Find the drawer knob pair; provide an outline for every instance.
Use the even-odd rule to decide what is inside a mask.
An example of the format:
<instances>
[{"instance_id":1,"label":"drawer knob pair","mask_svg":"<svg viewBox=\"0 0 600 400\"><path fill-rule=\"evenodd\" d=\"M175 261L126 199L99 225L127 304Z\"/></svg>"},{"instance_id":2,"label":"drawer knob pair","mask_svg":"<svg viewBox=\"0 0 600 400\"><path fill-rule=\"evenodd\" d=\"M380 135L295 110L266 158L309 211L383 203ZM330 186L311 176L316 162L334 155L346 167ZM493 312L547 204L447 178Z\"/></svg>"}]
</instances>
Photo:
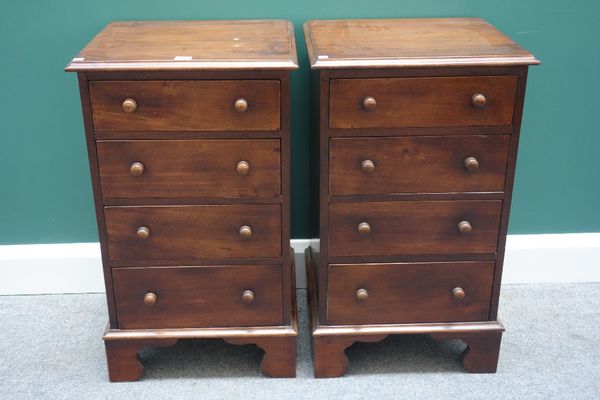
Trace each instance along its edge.
<instances>
[{"instance_id":1,"label":"drawer knob pair","mask_svg":"<svg viewBox=\"0 0 600 400\"><path fill-rule=\"evenodd\" d=\"M144 164L140 162L134 162L130 167L130 175L135 176L133 177L138 177L144 174L145 168ZM250 164L246 161L239 161L236 166L236 171L238 175L243 176L247 175L250 171Z\"/></svg>"},{"instance_id":2,"label":"drawer knob pair","mask_svg":"<svg viewBox=\"0 0 600 400\"><path fill-rule=\"evenodd\" d=\"M137 229L136 234L139 239L143 240L147 240L150 236L150 231L148 227L142 226ZM245 225L239 228L239 237L243 239L249 239L252 235L252 231L251 227Z\"/></svg>"},{"instance_id":3,"label":"drawer knob pair","mask_svg":"<svg viewBox=\"0 0 600 400\"><path fill-rule=\"evenodd\" d=\"M126 98L122 103L122 110L126 113L134 113L137 109L137 102L131 98ZM240 113L246 112L248 108L248 104L247 100L243 98L240 98L235 101L234 106L235 110Z\"/></svg>"},{"instance_id":4,"label":"drawer knob pair","mask_svg":"<svg viewBox=\"0 0 600 400\"><path fill-rule=\"evenodd\" d=\"M482 108L486 106L487 100L484 94L480 93L478 93L473 95L471 99L471 103L474 107L478 108Z\"/></svg>"},{"instance_id":5,"label":"drawer knob pair","mask_svg":"<svg viewBox=\"0 0 600 400\"><path fill-rule=\"evenodd\" d=\"M246 99L242 98L239 98L235 101L234 106L235 110L239 113L243 113L247 111L248 107L248 103Z\"/></svg>"},{"instance_id":6,"label":"drawer knob pair","mask_svg":"<svg viewBox=\"0 0 600 400\"><path fill-rule=\"evenodd\" d=\"M460 221L457 226L458 230L461 234L470 234L472 231L472 227L470 223L471 222L465 221ZM362 222L358 224L358 233L362 236L366 236L370 234L371 234L371 227L369 223L365 222Z\"/></svg>"},{"instance_id":7,"label":"drawer knob pair","mask_svg":"<svg viewBox=\"0 0 600 400\"><path fill-rule=\"evenodd\" d=\"M459 287L455 287L452 291L451 293L453 297L456 301L461 301L465 298L466 294L463 288Z\"/></svg>"},{"instance_id":8,"label":"drawer knob pair","mask_svg":"<svg viewBox=\"0 0 600 400\"><path fill-rule=\"evenodd\" d=\"M143 299L144 305L149 308L155 307L157 300L157 296L154 292L146 293ZM242 294L242 301L247 304L253 303L255 299L255 293L251 290L245 290Z\"/></svg>"},{"instance_id":9,"label":"drawer knob pair","mask_svg":"<svg viewBox=\"0 0 600 400\"><path fill-rule=\"evenodd\" d=\"M471 103L474 107L478 108L482 108L486 106L487 100L484 94L480 93L475 93L471 99ZM371 96L366 96L368 97L363 98L362 103L363 109L367 111L373 111L376 109L377 103L375 98Z\"/></svg>"},{"instance_id":10,"label":"drawer knob pair","mask_svg":"<svg viewBox=\"0 0 600 400\"><path fill-rule=\"evenodd\" d=\"M362 105L365 111L374 111L376 108L377 103L375 98L371 96L366 96L362 101Z\"/></svg>"},{"instance_id":11,"label":"drawer knob pair","mask_svg":"<svg viewBox=\"0 0 600 400\"><path fill-rule=\"evenodd\" d=\"M130 98L126 98L122 103L122 110L126 113L132 113L136 111L137 109L137 103L134 99Z\"/></svg>"}]
</instances>

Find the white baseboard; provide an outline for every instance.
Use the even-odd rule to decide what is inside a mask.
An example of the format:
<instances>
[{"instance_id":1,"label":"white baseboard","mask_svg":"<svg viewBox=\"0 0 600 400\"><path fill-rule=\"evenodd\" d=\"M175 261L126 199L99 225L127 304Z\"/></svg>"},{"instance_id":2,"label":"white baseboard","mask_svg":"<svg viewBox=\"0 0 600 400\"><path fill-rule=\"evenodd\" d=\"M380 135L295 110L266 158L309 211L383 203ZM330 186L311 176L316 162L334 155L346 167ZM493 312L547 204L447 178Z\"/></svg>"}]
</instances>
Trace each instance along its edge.
<instances>
[{"instance_id":1,"label":"white baseboard","mask_svg":"<svg viewBox=\"0 0 600 400\"><path fill-rule=\"evenodd\" d=\"M104 292L104 282L101 264L101 256L99 243L61 243L59 244L10 245L0 246L0 295L27 294L82 293Z\"/></svg>"},{"instance_id":2,"label":"white baseboard","mask_svg":"<svg viewBox=\"0 0 600 400\"><path fill-rule=\"evenodd\" d=\"M0 246L0 295L74 293L86 293L103 292L104 288L99 245L95 243L68 243L64 244L10 245ZM600 282L600 233L584 233L580 234L508 235L503 278L503 284L523 283L564 282ZM297 288L306 288L304 261L304 250L310 243L310 239L293 239L291 245L295 251Z\"/></svg>"},{"instance_id":3,"label":"white baseboard","mask_svg":"<svg viewBox=\"0 0 600 400\"><path fill-rule=\"evenodd\" d=\"M507 236L507 241L502 283L506 284L519 283L560 283L583 282L600 282L600 233L571 233L565 234L511 235Z\"/></svg>"}]
</instances>

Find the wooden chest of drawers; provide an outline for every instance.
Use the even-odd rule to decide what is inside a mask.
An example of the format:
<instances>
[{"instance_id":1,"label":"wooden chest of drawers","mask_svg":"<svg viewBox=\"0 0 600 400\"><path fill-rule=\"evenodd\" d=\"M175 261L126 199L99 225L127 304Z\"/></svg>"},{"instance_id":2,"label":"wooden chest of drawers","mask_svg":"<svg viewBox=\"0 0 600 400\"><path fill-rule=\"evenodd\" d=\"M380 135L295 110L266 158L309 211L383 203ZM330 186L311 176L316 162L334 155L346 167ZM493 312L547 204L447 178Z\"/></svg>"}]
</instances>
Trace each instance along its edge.
<instances>
[{"instance_id":1,"label":"wooden chest of drawers","mask_svg":"<svg viewBox=\"0 0 600 400\"><path fill-rule=\"evenodd\" d=\"M468 345L462 364L470 372L495 372L502 332L497 313L503 259L528 66L539 63L533 56L480 19L366 20L309 21L304 28L313 74L314 145L318 154L314 168L318 185L319 238L306 253L313 328L315 377L342 376L349 363L343 351L355 341L378 341L390 334L429 334L440 340L459 339Z\"/></svg>"},{"instance_id":2,"label":"wooden chest of drawers","mask_svg":"<svg viewBox=\"0 0 600 400\"><path fill-rule=\"evenodd\" d=\"M289 72L297 67L293 28L288 21L189 21L121 22L109 24L66 68L78 74L104 268L110 324L104 338L111 381L137 380L144 370L136 355L145 346L168 346L183 338L220 338L234 344L254 343L266 351L261 366L264 375L283 377L295 376L295 339L297 332L293 256L289 250L290 187Z\"/></svg>"}]
</instances>

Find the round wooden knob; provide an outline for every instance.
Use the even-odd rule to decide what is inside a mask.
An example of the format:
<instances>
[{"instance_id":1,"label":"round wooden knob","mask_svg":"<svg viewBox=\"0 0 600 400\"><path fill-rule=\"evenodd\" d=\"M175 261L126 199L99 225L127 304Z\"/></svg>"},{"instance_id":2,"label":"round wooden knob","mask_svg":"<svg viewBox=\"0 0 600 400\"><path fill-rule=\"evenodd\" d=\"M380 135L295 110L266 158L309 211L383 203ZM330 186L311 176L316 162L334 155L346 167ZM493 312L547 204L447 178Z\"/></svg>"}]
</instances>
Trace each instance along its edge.
<instances>
[{"instance_id":1,"label":"round wooden knob","mask_svg":"<svg viewBox=\"0 0 600 400\"><path fill-rule=\"evenodd\" d=\"M363 160L361 164L361 170L366 173L371 173L375 170L375 166L373 161L371 160Z\"/></svg>"},{"instance_id":2,"label":"round wooden knob","mask_svg":"<svg viewBox=\"0 0 600 400\"><path fill-rule=\"evenodd\" d=\"M363 108L367 111L374 111L376 108L376 101L374 97L368 96L369 97L365 97L362 101L362 104Z\"/></svg>"},{"instance_id":3,"label":"round wooden knob","mask_svg":"<svg viewBox=\"0 0 600 400\"><path fill-rule=\"evenodd\" d=\"M127 113L132 113L136 111L137 107L137 103L134 99L128 98L122 102L122 110Z\"/></svg>"},{"instance_id":4,"label":"round wooden knob","mask_svg":"<svg viewBox=\"0 0 600 400\"><path fill-rule=\"evenodd\" d=\"M366 289L361 288L356 291L356 296L357 300L362 301L366 301L368 298L368 293Z\"/></svg>"},{"instance_id":5,"label":"round wooden knob","mask_svg":"<svg viewBox=\"0 0 600 400\"><path fill-rule=\"evenodd\" d=\"M246 112L248 108L248 104L247 100L243 98L240 98L235 101L234 106L235 110L240 113Z\"/></svg>"},{"instance_id":6,"label":"round wooden knob","mask_svg":"<svg viewBox=\"0 0 600 400\"><path fill-rule=\"evenodd\" d=\"M472 96L471 101L472 105L477 108L481 108L485 107L487 101L485 95L481 94L482 93L477 93Z\"/></svg>"},{"instance_id":7,"label":"round wooden knob","mask_svg":"<svg viewBox=\"0 0 600 400\"><path fill-rule=\"evenodd\" d=\"M469 171L474 171L478 169L479 165L479 164L478 160L474 157L467 157L464 161L464 167Z\"/></svg>"},{"instance_id":8,"label":"round wooden knob","mask_svg":"<svg viewBox=\"0 0 600 400\"><path fill-rule=\"evenodd\" d=\"M157 301L157 297L155 293L149 292L150 293L146 293L144 297L144 305L149 308L154 307Z\"/></svg>"},{"instance_id":9,"label":"round wooden knob","mask_svg":"<svg viewBox=\"0 0 600 400\"><path fill-rule=\"evenodd\" d=\"M244 290L242 294L242 299L244 303L249 304L253 302L254 302L255 296L253 291L251 290Z\"/></svg>"},{"instance_id":10,"label":"round wooden knob","mask_svg":"<svg viewBox=\"0 0 600 400\"><path fill-rule=\"evenodd\" d=\"M145 167L144 166L142 163L138 162L134 162L130 167L130 175L135 176L137 177L142 175L144 172Z\"/></svg>"},{"instance_id":11,"label":"round wooden knob","mask_svg":"<svg viewBox=\"0 0 600 400\"><path fill-rule=\"evenodd\" d=\"M246 161L240 161L237 163L236 170L237 174L241 176L244 176L248 174L250 170L250 164Z\"/></svg>"},{"instance_id":12,"label":"round wooden knob","mask_svg":"<svg viewBox=\"0 0 600 400\"><path fill-rule=\"evenodd\" d=\"M371 228L368 222L361 222L358 226L358 231L360 235L365 236L370 234L371 232Z\"/></svg>"},{"instance_id":13,"label":"round wooden knob","mask_svg":"<svg viewBox=\"0 0 600 400\"><path fill-rule=\"evenodd\" d=\"M458 229L461 234L468 234L472 232L472 228L471 224L467 221L462 221L458 223Z\"/></svg>"},{"instance_id":14,"label":"round wooden knob","mask_svg":"<svg viewBox=\"0 0 600 400\"><path fill-rule=\"evenodd\" d=\"M241 226L239 230L239 237L243 239L249 239L252 235L252 230L250 226Z\"/></svg>"},{"instance_id":15,"label":"round wooden knob","mask_svg":"<svg viewBox=\"0 0 600 400\"><path fill-rule=\"evenodd\" d=\"M147 240L148 239L150 235L150 231L149 228L145 227L139 227L137 230L137 237L143 240Z\"/></svg>"},{"instance_id":16,"label":"round wooden knob","mask_svg":"<svg viewBox=\"0 0 600 400\"><path fill-rule=\"evenodd\" d=\"M458 301L462 301L465 297L466 295L464 289L460 287L457 287L452 290L452 295L454 299Z\"/></svg>"}]
</instances>

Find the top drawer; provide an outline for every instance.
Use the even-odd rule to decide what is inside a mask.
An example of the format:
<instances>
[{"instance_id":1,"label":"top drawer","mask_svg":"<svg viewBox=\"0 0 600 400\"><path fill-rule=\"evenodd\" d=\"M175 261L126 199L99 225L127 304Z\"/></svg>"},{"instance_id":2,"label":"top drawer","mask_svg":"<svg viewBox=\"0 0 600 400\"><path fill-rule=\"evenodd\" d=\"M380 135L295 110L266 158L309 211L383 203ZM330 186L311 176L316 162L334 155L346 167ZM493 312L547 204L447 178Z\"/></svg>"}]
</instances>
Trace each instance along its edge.
<instances>
[{"instance_id":1,"label":"top drawer","mask_svg":"<svg viewBox=\"0 0 600 400\"><path fill-rule=\"evenodd\" d=\"M90 81L89 88L94 128L98 131L268 131L280 130L280 84L278 80L236 80L234 81Z\"/></svg>"},{"instance_id":2,"label":"top drawer","mask_svg":"<svg viewBox=\"0 0 600 400\"><path fill-rule=\"evenodd\" d=\"M468 77L385 78L353 79L331 79L330 84L330 128L335 129L368 128L395 128L420 127L512 125L513 111L516 92L517 76L474 76Z\"/></svg>"}]
</instances>

